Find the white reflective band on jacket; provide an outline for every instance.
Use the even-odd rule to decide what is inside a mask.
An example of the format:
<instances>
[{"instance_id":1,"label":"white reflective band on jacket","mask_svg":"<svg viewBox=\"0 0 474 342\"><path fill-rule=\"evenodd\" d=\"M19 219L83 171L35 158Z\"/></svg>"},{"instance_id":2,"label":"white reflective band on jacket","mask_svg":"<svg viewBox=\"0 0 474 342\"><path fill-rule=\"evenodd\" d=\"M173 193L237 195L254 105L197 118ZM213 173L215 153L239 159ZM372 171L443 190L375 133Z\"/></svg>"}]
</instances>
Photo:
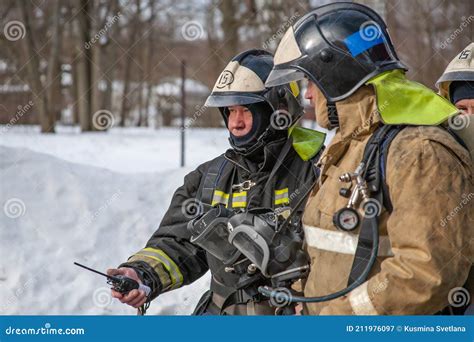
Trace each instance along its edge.
<instances>
[{"instance_id":1,"label":"white reflective band on jacket","mask_svg":"<svg viewBox=\"0 0 474 342\"><path fill-rule=\"evenodd\" d=\"M307 225L303 225L305 234L305 240L308 246L320 249L321 250L351 255L355 255L358 241L358 235L340 231L333 231ZM385 236L380 236L378 256L386 257L389 256L393 256L393 254L389 238L386 234Z\"/></svg>"},{"instance_id":2,"label":"white reflective band on jacket","mask_svg":"<svg viewBox=\"0 0 474 342\"><path fill-rule=\"evenodd\" d=\"M378 313L374 307L368 292L368 283L367 281L362 284L350 292L348 298L353 311L357 315L378 315Z\"/></svg>"}]
</instances>

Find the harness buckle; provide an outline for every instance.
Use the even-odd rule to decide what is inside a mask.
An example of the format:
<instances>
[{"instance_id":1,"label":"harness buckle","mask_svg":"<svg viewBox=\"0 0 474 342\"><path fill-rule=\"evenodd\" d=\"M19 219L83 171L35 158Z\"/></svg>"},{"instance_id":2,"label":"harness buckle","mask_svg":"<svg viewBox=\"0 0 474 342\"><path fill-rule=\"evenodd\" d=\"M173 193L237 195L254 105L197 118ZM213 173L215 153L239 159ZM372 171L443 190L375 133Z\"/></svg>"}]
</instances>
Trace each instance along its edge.
<instances>
[{"instance_id":1,"label":"harness buckle","mask_svg":"<svg viewBox=\"0 0 474 342\"><path fill-rule=\"evenodd\" d=\"M256 185L256 183L251 180L247 180L239 184L232 185L232 189L238 189L241 191L247 191L251 189L252 187Z\"/></svg>"}]
</instances>

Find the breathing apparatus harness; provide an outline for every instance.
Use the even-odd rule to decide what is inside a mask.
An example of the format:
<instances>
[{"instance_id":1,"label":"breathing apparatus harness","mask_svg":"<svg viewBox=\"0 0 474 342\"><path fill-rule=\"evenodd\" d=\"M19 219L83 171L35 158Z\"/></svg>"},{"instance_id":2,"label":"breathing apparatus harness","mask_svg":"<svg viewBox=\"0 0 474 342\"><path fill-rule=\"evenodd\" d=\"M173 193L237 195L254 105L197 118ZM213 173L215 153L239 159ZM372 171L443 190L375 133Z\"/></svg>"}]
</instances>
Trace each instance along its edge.
<instances>
[{"instance_id":1,"label":"breathing apparatus harness","mask_svg":"<svg viewBox=\"0 0 474 342\"><path fill-rule=\"evenodd\" d=\"M221 205L214 207L188 224L188 229L192 235L191 242L195 243L223 262L226 267L239 271L240 277L236 288L243 289L251 297L263 296L269 298L271 304L277 306L276 314L294 314L294 308L297 302L311 303L328 301L343 296L366 281L377 257L379 243L378 218L383 206L390 212L392 208L384 178L388 147L395 136L404 126L381 125L375 132L367 143L361 163L353 173L342 174L340 182L350 183L349 187L340 189L340 195L349 199L348 205L335 213L333 220L337 228L344 231L351 231L360 226L357 248L347 287L334 293L318 297L304 297L290 288L295 281L307 277L309 270L309 259L303 248L304 239L300 219L295 217L298 209L302 207L317 181L308 182L293 208L279 208L275 210L266 208L254 208L237 214ZM284 147L269 178L275 174L287 152ZM239 300L236 298L228 298L224 304L222 310ZM362 219L356 209L360 206L364 209ZM264 280L270 280L272 286L261 285Z\"/></svg>"}]
</instances>

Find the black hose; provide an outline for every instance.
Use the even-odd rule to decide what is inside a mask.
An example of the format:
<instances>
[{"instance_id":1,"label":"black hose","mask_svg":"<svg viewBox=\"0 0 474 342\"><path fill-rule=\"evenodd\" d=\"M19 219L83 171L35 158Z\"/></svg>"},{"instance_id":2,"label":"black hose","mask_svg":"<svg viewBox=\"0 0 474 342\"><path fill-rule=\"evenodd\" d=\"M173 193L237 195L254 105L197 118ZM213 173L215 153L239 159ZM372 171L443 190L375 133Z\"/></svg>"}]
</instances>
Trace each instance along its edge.
<instances>
[{"instance_id":1,"label":"black hose","mask_svg":"<svg viewBox=\"0 0 474 342\"><path fill-rule=\"evenodd\" d=\"M316 297L306 297L290 295L284 291L280 291L267 286L261 286L257 289L260 293L267 297L290 303L291 302L295 302L312 303L323 302L335 299L348 293L365 282L377 258L379 245L378 217L376 216L363 220L368 220L371 226L373 242L369 261L366 267L360 276L350 285L344 289L328 295Z\"/></svg>"}]
</instances>

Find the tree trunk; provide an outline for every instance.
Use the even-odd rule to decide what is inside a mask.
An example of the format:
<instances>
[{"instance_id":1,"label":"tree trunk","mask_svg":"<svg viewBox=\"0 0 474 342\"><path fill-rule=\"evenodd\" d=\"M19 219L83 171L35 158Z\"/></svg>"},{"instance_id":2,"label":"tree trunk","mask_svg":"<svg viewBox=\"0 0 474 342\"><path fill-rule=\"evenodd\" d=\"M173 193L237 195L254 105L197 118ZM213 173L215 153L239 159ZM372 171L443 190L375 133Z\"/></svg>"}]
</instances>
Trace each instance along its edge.
<instances>
[{"instance_id":1,"label":"tree trunk","mask_svg":"<svg viewBox=\"0 0 474 342\"><path fill-rule=\"evenodd\" d=\"M236 54L238 50L239 42L238 30L239 26L239 22L236 16L237 10L238 12L239 2L234 0L228 0L219 2L219 9L222 15L221 28L224 34L223 51L225 55L225 60L228 60Z\"/></svg>"},{"instance_id":2,"label":"tree trunk","mask_svg":"<svg viewBox=\"0 0 474 342\"><path fill-rule=\"evenodd\" d=\"M76 49L79 54L77 62L77 72L78 80L77 84L79 98L77 103L78 105L79 118L80 126L82 131L91 131L92 129L91 85L91 50L85 48L86 42L90 42L90 30L91 26L90 11L90 4L89 0L81 0L79 5L82 9L77 16L77 25L78 37L76 45Z\"/></svg>"},{"instance_id":3,"label":"tree trunk","mask_svg":"<svg viewBox=\"0 0 474 342\"><path fill-rule=\"evenodd\" d=\"M40 68L40 58L35 47L35 40L33 36L33 31L31 25L31 16L28 9L29 3L22 1L18 2L20 7L25 28L25 39L22 40L24 49L28 62L26 64L26 68L28 76L28 82L33 96L34 106L39 113L40 119L41 132L46 133L54 133L54 125L50 121L47 94L44 93L44 89L41 81Z\"/></svg>"},{"instance_id":4,"label":"tree trunk","mask_svg":"<svg viewBox=\"0 0 474 342\"><path fill-rule=\"evenodd\" d=\"M75 125L80 123L79 105L78 105L80 97L79 90L78 82L79 78L78 65L78 57L77 53L74 54L71 66L72 85L71 92L73 101L72 108L73 124L76 124Z\"/></svg>"},{"instance_id":5,"label":"tree trunk","mask_svg":"<svg viewBox=\"0 0 474 342\"><path fill-rule=\"evenodd\" d=\"M135 14L135 17L132 21L131 28L131 32L129 38L129 43L128 45L129 49L126 54L124 75L123 82L123 91L120 115L121 119L120 126L124 127L127 119L130 108L130 102L128 98L130 89L131 74L131 70L133 58L134 44L136 44L136 41L140 24L140 16L141 12L140 7L140 0L136 0L136 4L137 10Z\"/></svg>"},{"instance_id":6,"label":"tree trunk","mask_svg":"<svg viewBox=\"0 0 474 342\"><path fill-rule=\"evenodd\" d=\"M60 29L60 25L61 5L59 0L54 0L53 5L53 16L50 58L49 58L47 78L47 83L49 110L50 119L49 117L50 124L54 124L61 116L62 105L61 82L61 63L60 56L62 33Z\"/></svg>"}]
</instances>

